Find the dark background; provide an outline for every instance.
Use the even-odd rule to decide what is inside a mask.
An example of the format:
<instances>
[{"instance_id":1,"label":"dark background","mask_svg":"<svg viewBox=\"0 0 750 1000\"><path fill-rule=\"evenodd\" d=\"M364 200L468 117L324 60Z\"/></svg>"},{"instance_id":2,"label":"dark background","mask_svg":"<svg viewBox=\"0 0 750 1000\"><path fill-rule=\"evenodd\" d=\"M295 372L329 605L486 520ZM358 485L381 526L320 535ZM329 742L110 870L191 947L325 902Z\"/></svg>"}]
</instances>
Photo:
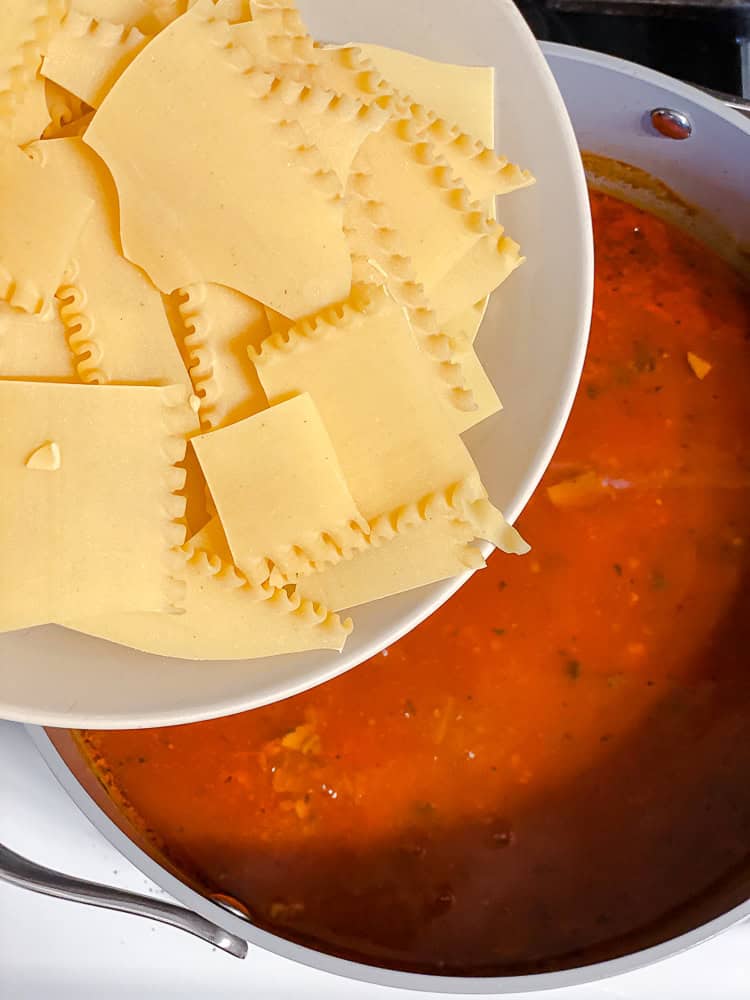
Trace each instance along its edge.
<instances>
[{"instance_id":1,"label":"dark background","mask_svg":"<svg viewBox=\"0 0 750 1000\"><path fill-rule=\"evenodd\" d=\"M583 47L640 63L687 82L738 96L750 97L750 0L600 0L516 0L518 6L538 38ZM743 51L746 69L743 94Z\"/></svg>"}]
</instances>

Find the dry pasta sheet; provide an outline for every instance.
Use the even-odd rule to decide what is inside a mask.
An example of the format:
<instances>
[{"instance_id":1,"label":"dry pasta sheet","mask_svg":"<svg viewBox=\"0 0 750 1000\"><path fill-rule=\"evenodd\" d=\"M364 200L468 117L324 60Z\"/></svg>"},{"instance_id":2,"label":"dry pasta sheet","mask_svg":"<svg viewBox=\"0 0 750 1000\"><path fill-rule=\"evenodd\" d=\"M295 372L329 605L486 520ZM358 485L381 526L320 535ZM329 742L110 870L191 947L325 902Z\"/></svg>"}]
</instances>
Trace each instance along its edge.
<instances>
[{"instance_id":1,"label":"dry pasta sheet","mask_svg":"<svg viewBox=\"0 0 750 1000\"><path fill-rule=\"evenodd\" d=\"M291 0L9 0L0 19L0 423L0 633L54 623L155 655L199 659L249 659L316 650L341 651L355 624L343 611L484 568L480 540L515 555L529 548L492 502L462 434L481 421L506 419L482 357L483 345L508 330L489 330L477 341L488 301L523 262L522 250L502 226L503 197L522 197L533 176L494 147L496 83L492 69L444 64L363 42L331 47L316 41Z\"/></svg>"}]
</instances>

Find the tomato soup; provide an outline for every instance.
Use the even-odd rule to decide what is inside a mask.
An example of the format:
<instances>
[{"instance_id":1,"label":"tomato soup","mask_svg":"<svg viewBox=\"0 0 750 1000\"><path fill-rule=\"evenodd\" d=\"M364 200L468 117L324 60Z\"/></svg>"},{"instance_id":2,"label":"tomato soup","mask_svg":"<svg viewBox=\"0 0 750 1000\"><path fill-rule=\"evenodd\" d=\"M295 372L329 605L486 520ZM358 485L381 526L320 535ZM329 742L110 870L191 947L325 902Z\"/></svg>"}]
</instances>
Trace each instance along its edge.
<instances>
[{"instance_id":1,"label":"tomato soup","mask_svg":"<svg viewBox=\"0 0 750 1000\"><path fill-rule=\"evenodd\" d=\"M442 610L410 636L366 664L317 690L249 714L199 725L142 732L83 732L78 737L97 773L121 807L192 884L241 900L256 922L276 933L333 953L376 964L436 973L495 974L561 965L669 917L747 864L750 853L750 345L750 296L730 267L680 230L620 200L592 193L597 255L596 297L590 351L572 419L544 482L520 521L534 551L524 559L497 555Z\"/></svg>"}]
</instances>

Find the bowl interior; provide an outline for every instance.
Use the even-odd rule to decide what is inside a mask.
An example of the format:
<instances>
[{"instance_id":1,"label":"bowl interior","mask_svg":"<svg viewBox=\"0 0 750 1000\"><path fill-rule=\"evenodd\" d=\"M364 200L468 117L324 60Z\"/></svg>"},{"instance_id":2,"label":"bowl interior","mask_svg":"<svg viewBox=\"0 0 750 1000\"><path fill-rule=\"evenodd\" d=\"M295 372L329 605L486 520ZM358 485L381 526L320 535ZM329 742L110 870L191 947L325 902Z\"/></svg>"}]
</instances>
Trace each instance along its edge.
<instances>
[{"instance_id":1,"label":"bowl interior","mask_svg":"<svg viewBox=\"0 0 750 1000\"><path fill-rule=\"evenodd\" d=\"M504 402L505 411L471 431L467 440L493 499L513 521L538 483L561 434L573 400L585 352L593 287L593 252L589 209L583 172L572 128L556 85L537 44L510 0L464 0L457 18L455 3L403 4L402 0L305 0L299 5L316 37L333 42L366 40L448 62L496 66L496 129L500 151L534 171L538 185L499 202L499 217L509 234L520 242L528 261L493 298L477 348ZM135 728L191 722L235 713L290 696L352 668L404 635L449 598L466 577L379 602L355 611L355 632L343 653L313 653L246 662L193 663L149 656L52 626L0 636L0 716L29 723L64 727Z\"/></svg>"}]
</instances>

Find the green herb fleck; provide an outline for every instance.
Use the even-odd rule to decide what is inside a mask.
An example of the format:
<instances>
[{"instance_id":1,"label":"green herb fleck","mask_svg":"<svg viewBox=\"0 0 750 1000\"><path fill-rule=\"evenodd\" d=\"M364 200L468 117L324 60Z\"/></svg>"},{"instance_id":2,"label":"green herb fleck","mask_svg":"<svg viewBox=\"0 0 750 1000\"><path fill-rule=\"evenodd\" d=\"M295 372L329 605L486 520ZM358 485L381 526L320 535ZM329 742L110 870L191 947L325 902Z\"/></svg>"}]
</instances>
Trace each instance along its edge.
<instances>
[{"instance_id":1,"label":"green herb fleck","mask_svg":"<svg viewBox=\"0 0 750 1000\"><path fill-rule=\"evenodd\" d=\"M666 578L663 572L656 570L651 573L651 588L656 591L661 591L666 589L667 583Z\"/></svg>"},{"instance_id":2,"label":"green herb fleck","mask_svg":"<svg viewBox=\"0 0 750 1000\"><path fill-rule=\"evenodd\" d=\"M600 394L600 390L598 386L593 383L589 383L586 388L586 393L589 399L594 400L598 398Z\"/></svg>"},{"instance_id":3,"label":"green herb fleck","mask_svg":"<svg viewBox=\"0 0 750 1000\"><path fill-rule=\"evenodd\" d=\"M565 671L568 677L575 681L580 677L582 668L579 660L573 659L569 659L565 666Z\"/></svg>"},{"instance_id":4,"label":"green herb fleck","mask_svg":"<svg viewBox=\"0 0 750 1000\"><path fill-rule=\"evenodd\" d=\"M506 629L504 628L498 628L496 627L492 629L493 633L499 636L502 636L506 634Z\"/></svg>"},{"instance_id":5,"label":"green herb fleck","mask_svg":"<svg viewBox=\"0 0 750 1000\"><path fill-rule=\"evenodd\" d=\"M623 573L623 569L622 565L618 563L613 563L613 569L615 573L618 577L622 577Z\"/></svg>"}]
</instances>

